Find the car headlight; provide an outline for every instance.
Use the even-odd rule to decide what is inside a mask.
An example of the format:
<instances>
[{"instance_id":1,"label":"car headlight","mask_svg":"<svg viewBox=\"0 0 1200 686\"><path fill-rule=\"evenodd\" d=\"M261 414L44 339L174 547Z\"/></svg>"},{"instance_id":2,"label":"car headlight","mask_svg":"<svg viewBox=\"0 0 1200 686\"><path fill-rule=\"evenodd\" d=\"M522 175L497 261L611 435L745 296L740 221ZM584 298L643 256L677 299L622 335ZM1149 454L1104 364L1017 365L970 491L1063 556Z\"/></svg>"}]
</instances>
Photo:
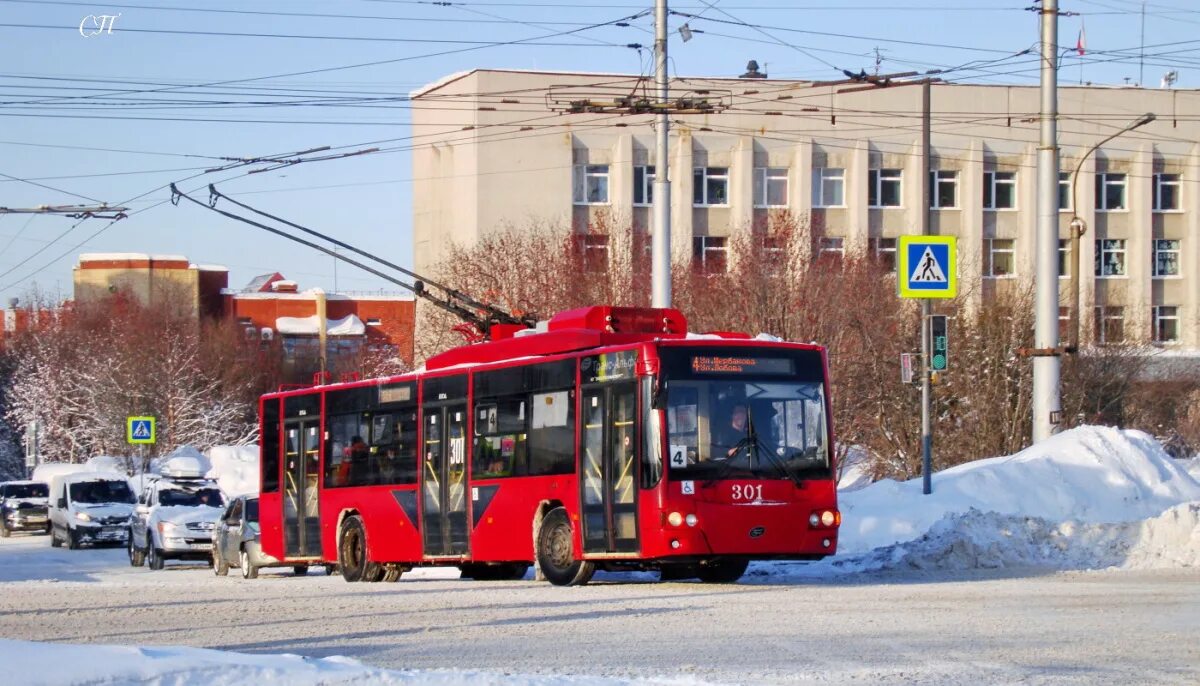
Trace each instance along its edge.
<instances>
[{"instance_id":1,"label":"car headlight","mask_svg":"<svg viewBox=\"0 0 1200 686\"><path fill-rule=\"evenodd\" d=\"M170 522L159 522L157 526L158 530L161 535L174 535L179 527L175 524Z\"/></svg>"},{"instance_id":2,"label":"car headlight","mask_svg":"<svg viewBox=\"0 0 1200 686\"><path fill-rule=\"evenodd\" d=\"M80 521L89 522L93 520L93 517L89 514L85 512L76 512L74 517Z\"/></svg>"}]
</instances>

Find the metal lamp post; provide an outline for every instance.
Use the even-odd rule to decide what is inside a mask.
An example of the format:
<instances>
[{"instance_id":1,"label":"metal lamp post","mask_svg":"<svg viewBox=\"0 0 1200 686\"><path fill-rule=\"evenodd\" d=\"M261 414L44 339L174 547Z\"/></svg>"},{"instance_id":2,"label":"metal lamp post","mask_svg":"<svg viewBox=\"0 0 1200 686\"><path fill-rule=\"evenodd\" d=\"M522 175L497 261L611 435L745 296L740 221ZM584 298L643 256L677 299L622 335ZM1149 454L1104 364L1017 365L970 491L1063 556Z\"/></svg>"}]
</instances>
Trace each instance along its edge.
<instances>
[{"instance_id":1,"label":"metal lamp post","mask_svg":"<svg viewBox=\"0 0 1200 686\"><path fill-rule=\"evenodd\" d=\"M1087 229L1086 220L1079 216L1077 197L1077 185L1080 171L1086 159L1100 147L1121 135L1154 121L1157 117L1152 112L1147 114L1092 146L1078 160L1072 177L1071 196L1071 208L1073 215L1069 224L1071 235L1071 275L1070 280L1072 297L1071 320L1071 339L1070 348L1077 352L1080 342L1080 242Z\"/></svg>"}]
</instances>

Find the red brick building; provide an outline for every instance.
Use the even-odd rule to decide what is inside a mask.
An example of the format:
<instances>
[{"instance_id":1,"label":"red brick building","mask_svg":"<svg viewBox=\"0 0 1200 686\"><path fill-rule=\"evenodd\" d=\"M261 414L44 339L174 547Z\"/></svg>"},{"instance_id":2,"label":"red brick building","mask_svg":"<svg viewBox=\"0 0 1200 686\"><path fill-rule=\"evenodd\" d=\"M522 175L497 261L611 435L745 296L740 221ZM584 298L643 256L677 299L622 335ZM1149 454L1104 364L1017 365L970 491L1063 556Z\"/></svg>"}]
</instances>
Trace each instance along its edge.
<instances>
[{"instance_id":1,"label":"red brick building","mask_svg":"<svg viewBox=\"0 0 1200 686\"><path fill-rule=\"evenodd\" d=\"M244 290L223 290L225 316L236 319L248 335L280 344L295 376L303 376L305 371L319 369L320 343L324 337L328 369L335 373L354 369L352 362L364 354L393 354L409 366L412 362L415 319L415 304L412 297L392 294L354 294L326 293L319 289L299 290L298 285L276 273L257 277Z\"/></svg>"}]
</instances>

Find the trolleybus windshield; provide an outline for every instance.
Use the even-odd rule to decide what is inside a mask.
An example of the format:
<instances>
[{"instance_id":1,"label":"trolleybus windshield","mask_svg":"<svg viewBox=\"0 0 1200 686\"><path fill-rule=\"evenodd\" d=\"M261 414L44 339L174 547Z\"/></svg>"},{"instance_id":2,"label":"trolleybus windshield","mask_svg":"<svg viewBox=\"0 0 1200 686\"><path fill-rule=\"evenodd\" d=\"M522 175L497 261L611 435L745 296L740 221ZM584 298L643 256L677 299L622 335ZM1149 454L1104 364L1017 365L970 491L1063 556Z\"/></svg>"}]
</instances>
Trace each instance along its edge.
<instances>
[{"instance_id":1,"label":"trolleybus windshield","mask_svg":"<svg viewBox=\"0 0 1200 686\"><path fill-rule=\"evenodd\" d=\"M821 359L816 352L760 349L683 348L662 350L669 440L669 473L671 480L778 479L830 478L827 418Z\"/></svg>"}]
</instances>

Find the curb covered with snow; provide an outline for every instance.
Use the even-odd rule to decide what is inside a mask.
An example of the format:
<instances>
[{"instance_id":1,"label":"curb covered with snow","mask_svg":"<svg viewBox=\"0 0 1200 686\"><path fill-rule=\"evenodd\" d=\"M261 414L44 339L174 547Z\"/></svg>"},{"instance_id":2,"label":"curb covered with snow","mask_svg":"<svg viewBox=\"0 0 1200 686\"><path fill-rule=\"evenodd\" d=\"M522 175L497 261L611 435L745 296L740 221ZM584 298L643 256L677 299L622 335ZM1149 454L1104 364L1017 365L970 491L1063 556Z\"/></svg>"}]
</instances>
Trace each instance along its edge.
<instances>
[{"instance_id":1,"label":"curb covered with snow","mask_svg":"<svg viewBox=\"0 0 1200 686\"><path fill-rule=\"evenodd\" d=\"M469 685L544 686L588 685L617 686L632 684L696 685L704 682L689 678L627 680L589 676L535 676L459 670L388 670L370 667L346 657L310 658L294 655L256 655L186 647L148 647L58 644L0 639L0 660L13 683L61 686L112 683L143 683L216 686L286 684L290 686L348 684L465 686Z\"/></svg>"}]
</instances>

